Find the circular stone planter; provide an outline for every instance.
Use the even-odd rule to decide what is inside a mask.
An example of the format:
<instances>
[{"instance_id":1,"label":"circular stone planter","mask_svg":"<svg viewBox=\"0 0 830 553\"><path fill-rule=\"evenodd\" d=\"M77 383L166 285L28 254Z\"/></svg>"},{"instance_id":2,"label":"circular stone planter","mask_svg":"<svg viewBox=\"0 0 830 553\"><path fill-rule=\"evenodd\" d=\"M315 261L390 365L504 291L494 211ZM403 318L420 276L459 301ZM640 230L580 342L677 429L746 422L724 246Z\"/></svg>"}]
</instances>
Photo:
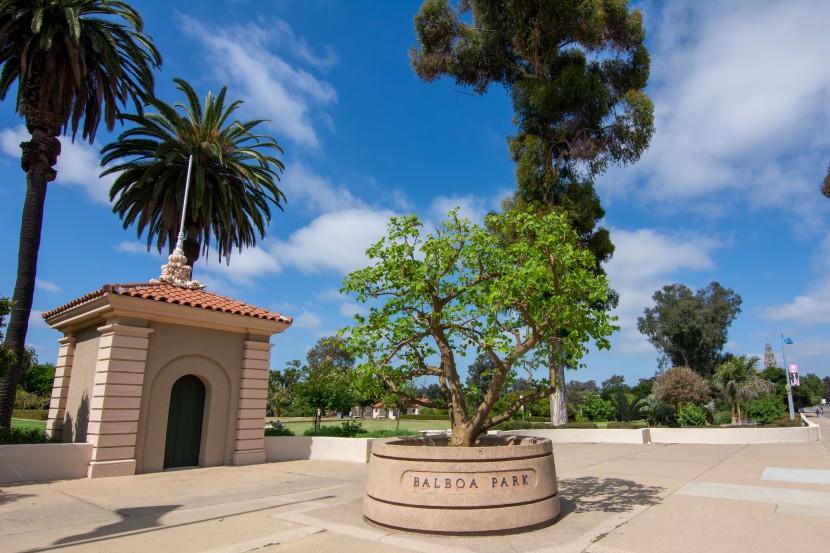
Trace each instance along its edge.
<instances>
[{"instance_id":1,"label":"circular stone planter","mask_svg":"<svg viewBox=\"0 0 830 553\"><path fill-rule=\"evenodd\" d=\"M551 524L561 512L551 440L526 436L481 436L474 447L449 447L445 436L427 436L374 442L363 504L363 514L369 521L385 526L412 531L451 534L505 533L533 529Z\"/></svg>"}]
</instances>

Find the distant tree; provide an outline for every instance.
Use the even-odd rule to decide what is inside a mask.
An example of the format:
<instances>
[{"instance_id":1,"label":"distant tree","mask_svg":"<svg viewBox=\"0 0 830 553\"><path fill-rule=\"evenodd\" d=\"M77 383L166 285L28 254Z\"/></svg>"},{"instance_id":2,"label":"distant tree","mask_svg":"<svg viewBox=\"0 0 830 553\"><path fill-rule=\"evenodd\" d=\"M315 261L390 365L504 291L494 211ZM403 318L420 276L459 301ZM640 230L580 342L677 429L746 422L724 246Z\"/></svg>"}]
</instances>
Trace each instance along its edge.
<instances>
[{"instance_id":1,"label":"distant tree","mask_svg":"<svg viewBox=\"0 0 830 553\"><path fill-rule=\"evenodd\" d=\"M656 377L653 389L653 394L659 402L677 409L683 404L691 404L700 405L706 403L710 397L710 388L708 382L696 372L686 366L679 366L667 370Z\"/></svg>"},{"instance_id":2,"label":"distant tree","mask_svg":"<svg viewBox=\"0 0 830 553\"><path fill-rule=\"evenodd\" d=\"M730 402L732 422L733 425L742 422L741 411L741 401L752 400L774 392L775 384L762 378L757 369L760 359L756 356L742 355L734 358L720 365L716 370L712 379L715 386L727 396Z\"/></svg>"},{"instance_id":3,"label":"distant tree","mask_svg":"<svg viewBox=\"0 0 830 553\"><path fill-rule=\"evenodd\" d=\"M806 373L800 376L800 386L792 386L793 399L795 408L809 408L819 404L824 392L824 386L822 380L816 375L812 373Z\"/></svg>"},{"instance_id":4,"label":"distant tree","mask_svg":"<svg viewBox=\"0 0 830 553\"><path fill-rule=\"evenodd\" d=\"M54 364L50 363L42 363L34 362L21 376L20 387L27 392L43 397L51 397L56 368Z\"/></svg>"},{"instance_id":5,"label":"distant tree","mask_svg":"<svg viewBox=\"0 0 830 553\"><path fill-rule=\"evenodd\" d=\"M417 388L417 394L418 398L423 398L429 400L430 403L437 406L442 404L446 405L448 402L442 393L440 385L436 383L433 383Z\"/></svg>"},{"instance_id":6,"label":"distant tree","mask_svg":"<svg viewBox=\"0 0 830 553\"><path fill-rule=\"evenodd\" d=\"M591 380L584 382L572 380L566 388L567 402L571 411L574 411L581 402L583 397L587 394L600 395L600 390L595 381Z\"/></svg>"},{"instance_id":7,"label":"distant tree","mask_svg":"<svg viewBox=\"0 0 830 553\"><path fill-rule=\"evenodd\" d=\"M307 355L307 364L301 367L301 381L295 384L292 388L296 401L309 407L314 414L314 428L319 429L322 417L331 412L347 412L355 404L359 402L354 387L354 359L345 349L344 341L338 337L329 337L320 339Z\"/></svg>"},{"instance_id":8,"label":"distant tree","mask_svg":"<svg viewBox=\"0 0 830 553\"><path fill-rule=\"evenodd\" d=\"M47 186L58 177L55 168L61 149L58 136L71 130L73 141L80 128L83 140L92 143L102 120L108 131L113 129L121 106L131 99L139 106L154 93L153 69L161 64L161 58L151 39L144 31L142 19L136 10L121 1L91 0L3 0L0 4L0 101L16 89L16 112L24 118L31 140L21 144L21 165L26 175L26 192L22 212L13 306L5 340L6 348L13 352L16 360L0 379L0 428L9 428L26 347L25 343L32 306Z\"/></svg>"},{"instance_id":9,"label":"distant tree","mask_svg":"<svg viewBox=\"0 0 830 553\"><path fill-rule=\"evenodd\" d=\"M824 389L823 394L823 399L825 399L830 400L830 376L827 376L822 380Z\"/></svg>"},{"instance_id":10,"label":"distant tree","mask_svg":"<svg viewBox=\"0 0 830 553\"><path fill-rule=\"evenodd\" d=\"M631 392L631 387L626 384L624 376L620 375L612 375L611 377L603 381L601 385L601 396L605 399L611 399L612 396L621 393L625 394Z\"/></svg>"},{"instance_id":11,"label":"distant tree","mask_svg":"<svg viewBox=\"0 0 830 553\"><path fill-rule=\"evenodd\" d=\"M282 371L278 370L273 370L269 372L269 381L267 405L273 416L282 416L285 408L289 406L293 398L294 394L293 388L300 380L303 370L301 362L297 360L293 360L288 362L286 367Z\"/></svg>"},{"instance_id":12,"label":"distant tree","mask_svg":"<svg viewBox=\"0 0 830 553\"><path fill-rule=\"evenodd\" d=\"M123 115L121 119L133 125L102 150L101 166L108 166L101 175L117 175L109 194L114 212L121 218L125 229L135 223L139 238L146 230L148 252L154 243L160 253L166 244L171 252L174 248L179 230L189 156L193 156L189 199L184 222L185 236L183 249L191 268L201 253L207 253L213 236L219 259L228 261L233 250L256 245L257 236L264 238L271 216L271 203L281 209L285 196L276 184L284 164L274 156L283 151L272 137L253 132L264 120L239 121L230 119L241 104L239 100L226 104L226 86L216 96L209 91L202 105L193 87L185 80L173 79L188 103L171 105L156 98L148 103L156 112L141 111L136 115Z\"/></svg>"},{"instance_id":13,"label":"distant tree","mask_svg":"<svg viewBox=\"0 0 830 553\"><path fill-rule=\"evenodd\" d=\"M632 393L637 397L643 398L647 397L652 394L652 390L654 383L655 377L647 378L640 378L637 384L632 389Z\"/></svg>"},{"instance_id":14,"label":"distant tree","mask_svg":"<svg viewBox=\"0 0 830 553\"><path fill-rule=\"evenodd\" d=\"M518 192L508 209L532 206L566 213L581 245L592 252L597 262L592 270L604 275L601 265L614 253L607 229L597 227L604 214L592 180L611 163L624 164L637 161L653 136L653 106L645 91L650 66L641 14L622 1L613 4L600 0L573 2L493 2L473 0L459 2L458 10L453 9L448 0L425 0L414 22L418 46L409 52L416 74L429 83L446 76L482 95L492 84L504 86L512 97L517 134L509 139L510 156L515 161ZM551 419L556 426L567 422L565 379L566 357L554 349L558 342L552 340L540 347L549 348L550 380L556 388L551 400ZM610 293L595 309L611 309L616 303L616 294Z\"/></svg>"},{"instance_id":15,"label":"distant tree","mask_svg":"<svg viewBox=\"0 0 830 553\"><path fill-rule=\"evenodd\" d=\"M487 355L478 355L475 360L468 368L468 375L465 382L470 403L478 402L483 399L492 381L494 375L497 371L497 367L495 361Z\"/></svg>"},{"instance_id":16,"label":"distant tree","mask_svg":"<svg viewBox=\"0 0 830 553\"><path fill-rule=\"evenodd\" d=\"M824 196L830 199L830 166L828 166L828 170L827 174L824 179L822 184L821 191Z\"/></svg>"},{"instance_id":17,"label":"distant tree","mask_svg":"<svg viewBox=\"0 0 830 553\"><path fill-rule=\"evenodd\" d=\"M660 360L661 366L684 366L692 368L701 375L708 378L721 361L722 351L728 339L728 329L740 311L741 297L731 289L724 288L717 282L713 282L694 293L684 284L673 284L665 286L652 296L656 306L646 308L644 316L638 318L638 329L662 355Z\"/></svg>"}]
</instances>

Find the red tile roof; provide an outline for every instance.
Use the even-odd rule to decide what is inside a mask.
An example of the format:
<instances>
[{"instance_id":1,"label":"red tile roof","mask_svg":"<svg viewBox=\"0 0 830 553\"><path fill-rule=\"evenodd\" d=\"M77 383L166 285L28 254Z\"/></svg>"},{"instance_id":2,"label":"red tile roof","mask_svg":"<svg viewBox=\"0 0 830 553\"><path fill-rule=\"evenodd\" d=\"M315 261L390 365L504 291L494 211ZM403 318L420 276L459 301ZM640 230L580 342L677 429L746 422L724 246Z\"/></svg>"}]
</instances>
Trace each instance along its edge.
<instances>
[{"instance_id":1,"label":"red tile roof","mask_svg":"<svg viewBox=\"0 0 830 553\"><path fill-rule=\"evenodd\" d=\"M85 295L55 309L42 313L43 318L47 319L66 311L72 308L108 294L114 294L201 308L209 310L292 324L292 318L233 299L200 289L195 290L183 288L164 283L135 283L131 284L105 284L101 289Z\"/></svg>"}]
</instances>

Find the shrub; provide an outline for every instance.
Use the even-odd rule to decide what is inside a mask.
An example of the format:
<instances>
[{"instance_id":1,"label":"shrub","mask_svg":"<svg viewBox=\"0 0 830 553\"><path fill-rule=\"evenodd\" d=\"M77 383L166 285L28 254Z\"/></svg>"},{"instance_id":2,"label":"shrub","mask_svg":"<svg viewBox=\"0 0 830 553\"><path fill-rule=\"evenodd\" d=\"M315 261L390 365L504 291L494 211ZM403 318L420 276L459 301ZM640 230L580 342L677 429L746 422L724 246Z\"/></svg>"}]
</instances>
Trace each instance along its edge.
<instances>
[{"instance_id":1,"label":"shrub","mask_svg":"<svg viewBox=\"0 0 830 553\"><path fill-rule=\"evenodd\" d=\"M629 422L623 421L621 422L613 421L608 423L607 428L610 429L633 429L636 427Z\"/></svg>"},{"instance_id":2,"label":"shrub","mask_svg":"<svg viewBox=\"0 0 830 553\"><path fill-rule=\"evenodd\" d=\"M440 411L433 409L429 411L437 411L434 413L423 413L416 415L401 415L401 420L434 420L449 421L449 415L447 411Z\"/></svg>"},{"instance_id":3,"label":"shrub","mask_svg":"<svg viewBox=\"0 0 830 553\"><path fill-rule=\"evenodd\" d=\"M371 432L361 435L361 437L370 438L384 438L397 437L412 436L420 434L416 431L400 429L398 430L389 430L379 430Z\"/></svg>"},{"instance_id":4,"label":"shrub","mask_svg":"<svg viewBox=\"0 0 830 553\"><path fill-rule=\"evenodd\" d=\"M550 417L538 416L530 416L526 417L527 422L549 423L550 421Z\"/></svg>"},{"instance_id":5,"label":"shrub","mask_svg":"<svg viewBox=\"0 0 830 553\"><path fill-rule=\"evenodd\" d=\"M538 429L550 429L551 427L549 423L544 423L525 421L505 421L491 428L494 430L508 431L515 430Z\"/></svg>"},{"instance_id":6,"label":"shrub","mask_svg":"<svg viewBox=\"0 0 830 553\"><path fill-rule=\"evenodd\" d=\"M550 428L557 429L597 429L598 425L593 422L582 421L580 422L568 422L567 424L554 427Z\"/></svg>"},{"instance_id":7,"label":"shrub","mask_svg":"<svg viewBox=\"0 0 830 553\"><path fill-rule=\"evenodd\" d=\"M710 391L709 383L701 376L690 368L681 366L669 369L656 377L652 390L653 394L660 403L678 408L682 404L692 404L699 405L709 401Z\"/></svg>"},{"instance_id":8,"label":"shrub","mask_svg":"<svg viewBox=\"0 0 830 553\"><path fill-rule=\"evenodd\" d=\"M47 438L44 431L39 429L9 428L0 428L0 445L36 444L45 443L56 443L58 440L54 438Z\"/></svg>"},{"instance_id":9,"label":"shrub","mask_svg":"<svg viewBox=\"0 0 830 553\"><path fill-rule=\"evenodd\" d=\"M799 427L803 426L803 422L800 417L796 415L795 419L791 420L788 416L786 417L780 418L765 426L780 427Z\"/></svg>"},{"instance_id":10,"label":"shrub","mask_svg":"<svg viewBox=\"0 0 830 553\"><path fill-rule=\"evenodd\" d=\"M676 417L677 422L682 426L705 426L707 421L706 414L704 410L700 406L692 404L685 404L680 407L677 412Z\"/></svg>"},{"instance_id":11,"label":"shrub","mask_svg":"<svg viewBox=\"0 0 830 553\"><path fill-rule=\"evenodd\" d=\"M51 398L48 396L35 394L28 392L22 388L18 387L15 398L14 408L22 410L39 410L48 409Z\"/></svg>"},{"instance_id":12,"label":"shrub","mask_svg":"<svg viewBox=\"0 0 830 553\"><path fill-rule=\"evenodd\" d=\"M30 409L26 410L20 409L13 409L13 418L31 420L35 420L42 421L47 420L48 416L48 409Z\"/></svg>"},{"instance_id":13,"label":"shrub","mask_svg":"<svg viewBox=\"0 0 830 553\"><path fill-rule=\"evenodd\" d=\"M310 428L303 433L304 436L319 436L342 437L355 437L359 434L367 432L359 422L349 421L345 421L339 426L322 426L318 429Z\"/></svg>"},{"instance_id":14,"label":"shrub","mask_svg":"<svg viewBox=\"0 0 830 553\"><path fill-rule=\"evenodd\" d=\"M612 405L609 401L605 400L598 396L589 393L584 396L578 407L583 419L589 421L606 421L613 418L614 411Z\"/></svg>"},{"instance_id":15,"label":"shrub","mask_svg":"<svg viewBox=\"0 0 830 553\"><path fill-rule=\"evenodd\" d=\"M283 425L282 427L271 427L265 429L265 436L294 436L296 435L293 431Z\"/></svg>"},{"instance_id":16,"label":"shrub","mask_svg":"<svg viewBox=\"0 0 830 553\"><path fill-rule=\"evenodd\" d=\"M732 420L731 415L731 410L721 410L713 413L713 423L717 425L727 425L731 424Z\"/></svg>"},{"instance_id":17,"label":"shrub","mask_svg":"<svg viewBox=\"0 0 830 553\"><path fill-rule=\"evenodd\" d=\"M778 398L772 395L768 395L745 403L743 411L747 418L755 421L759 424L765 425L777 420L784 414L784 405Z\"/></svg>"}]
</instances>

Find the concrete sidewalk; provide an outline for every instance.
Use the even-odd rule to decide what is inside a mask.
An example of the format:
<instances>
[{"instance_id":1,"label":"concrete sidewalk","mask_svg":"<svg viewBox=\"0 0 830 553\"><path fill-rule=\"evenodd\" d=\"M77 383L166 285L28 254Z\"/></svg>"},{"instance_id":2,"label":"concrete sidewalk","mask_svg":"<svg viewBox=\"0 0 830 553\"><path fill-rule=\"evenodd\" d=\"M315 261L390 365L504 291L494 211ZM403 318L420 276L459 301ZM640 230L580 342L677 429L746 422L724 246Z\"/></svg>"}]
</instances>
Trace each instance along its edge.
<instances>
[{"instance_id":1,"label":"concrete sidewalk","mask_svg":"<svg viewBox=\"0 0 830 553\"><path fill-rule=\"evenodd\" d=\"M554 446L563 510L558 522L546 529L510 536L457 538L397 532L373 526L361 518L360 503L368 466L349 463L296 461L241 467L225 467L185 470L118 478L14 484L3 486L0 495L0 545L1 551L216 552L277 551L311 553L318 551L351 552L561 552L631 552L804 551L830 545L830 418L819 418L824 442L792 444L741 445L669 445L575 444Z\"/></svg>"}]
</instances>

